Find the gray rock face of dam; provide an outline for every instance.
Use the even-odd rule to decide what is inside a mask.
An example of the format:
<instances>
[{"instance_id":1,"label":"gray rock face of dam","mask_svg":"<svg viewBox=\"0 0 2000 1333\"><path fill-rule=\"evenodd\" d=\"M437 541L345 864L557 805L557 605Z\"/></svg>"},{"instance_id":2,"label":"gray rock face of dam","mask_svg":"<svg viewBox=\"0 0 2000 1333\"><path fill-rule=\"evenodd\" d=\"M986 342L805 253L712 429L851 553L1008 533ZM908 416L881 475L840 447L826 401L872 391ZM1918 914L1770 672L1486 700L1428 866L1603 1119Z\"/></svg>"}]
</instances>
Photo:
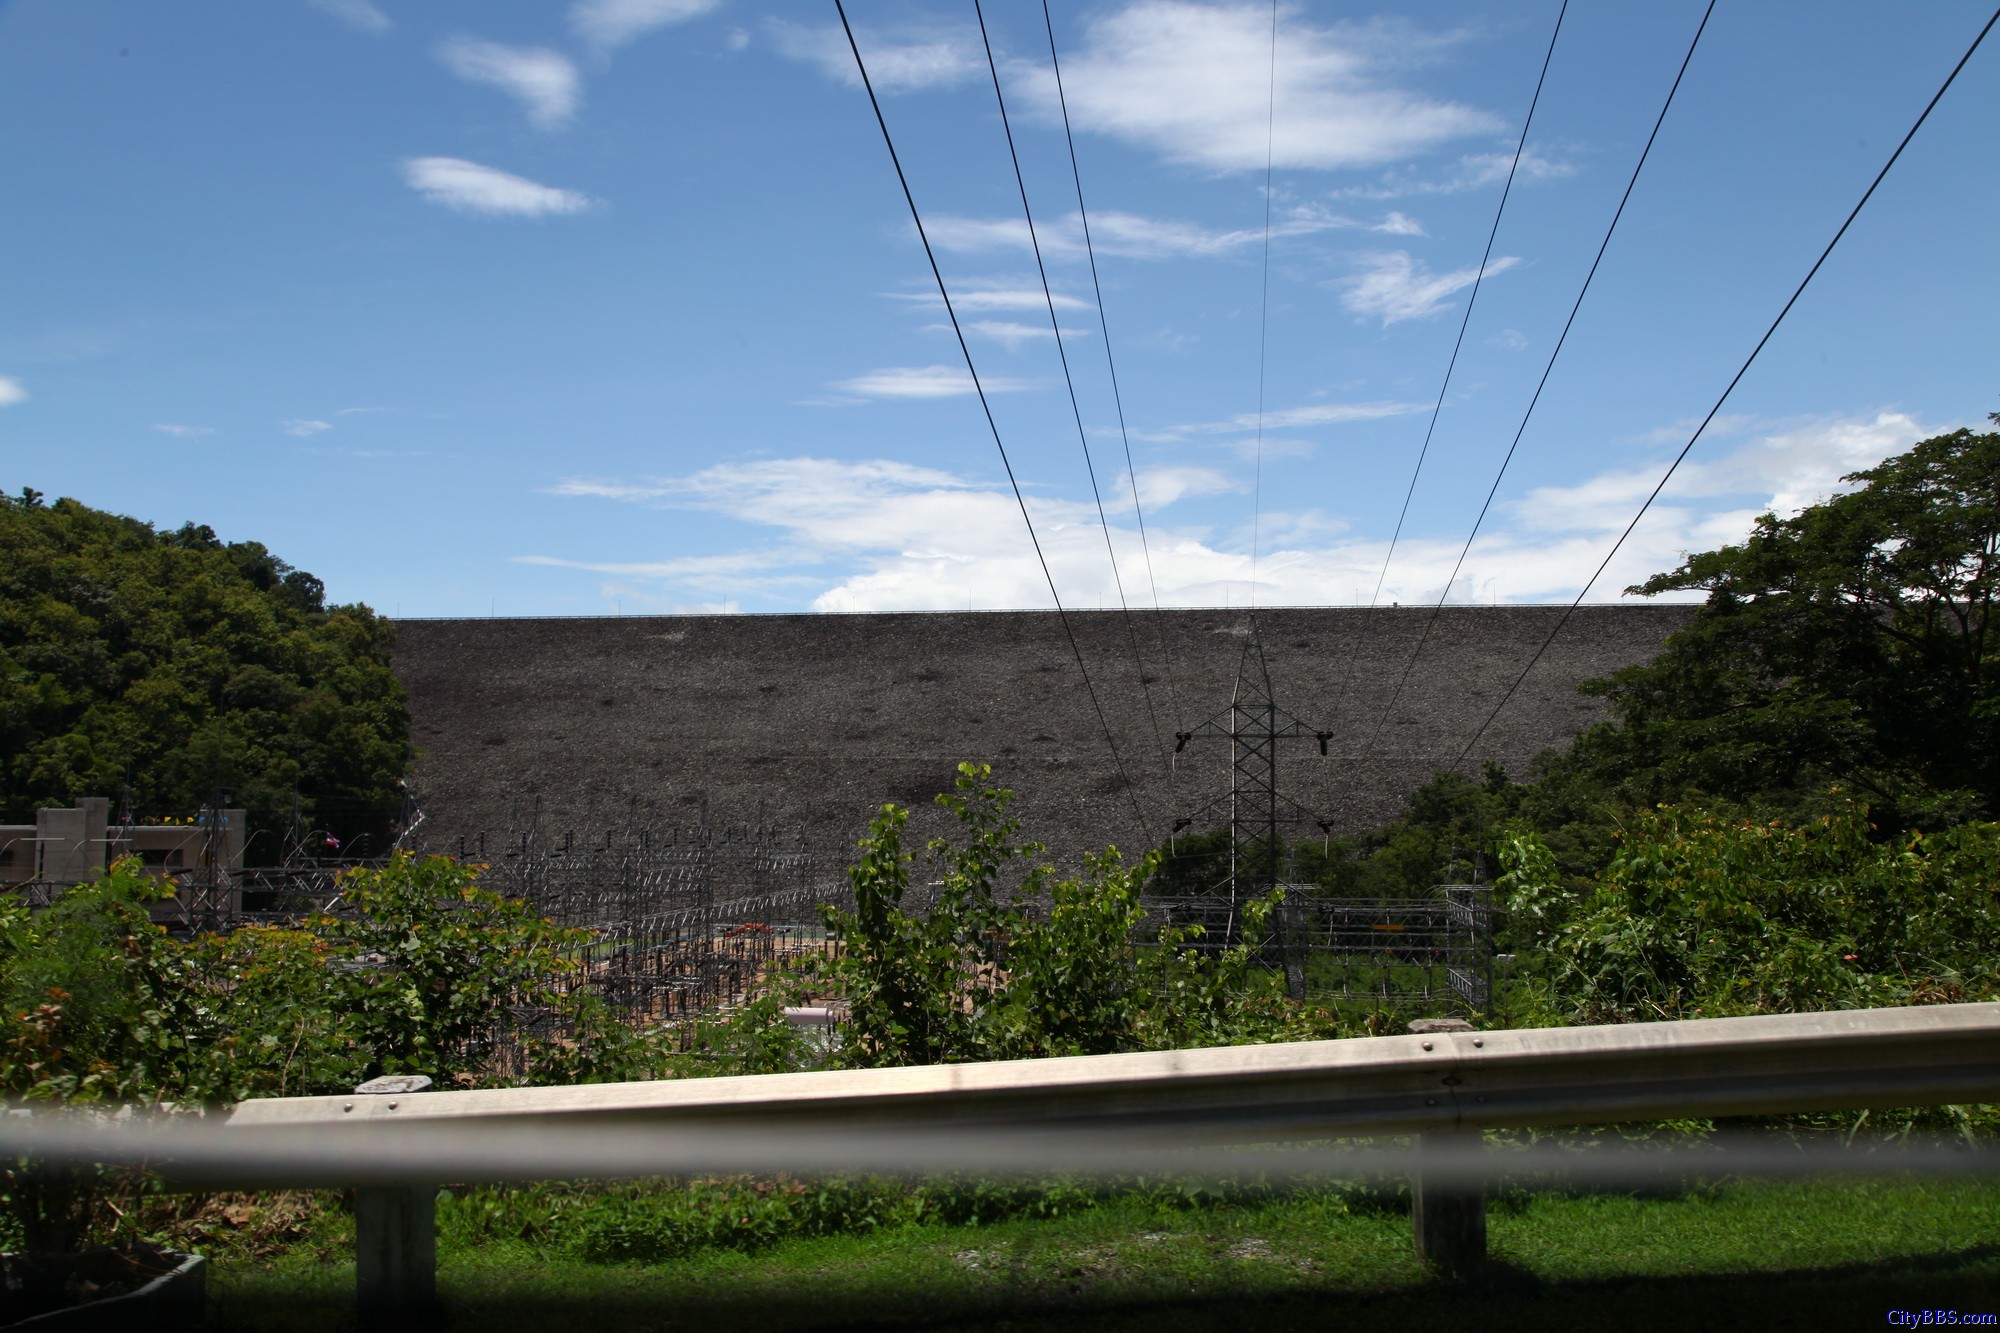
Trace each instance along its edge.
<instances>
[{"instance_id":1,"label":"gray rock face of dam","mask_svg":"<svg viewBox=\"0 0 2000 1333\"><path fill-rule=\"evenodd\" d=\"M1048 844L1060 866L1109 843L1133 851L1161 843L1174 822L1228 795L1231 758L1227 741L1195 739L1176 758L1173 737L1228 709L1249 626L1240 609L1072 613L1068 615L1131 788L1127 790L1055 612L422 620L398 623L394 665L410 694L427 847L502 846L532 827L545 839L620 840L646 829L766 824L842 855L884 800L913 807L910 846L942 830L945 817L929 805L962 760L992 764L997 782L1014 788L1027 835ZM1280 790L1345 832L1396 816L1411 789L1449 767L1563 613L1558 606L1446 607L1411 666L1430 608L1271 609L1257 612L1257 631L1278 705L1332 739L1325 759L1311 736L1280 744ZM1689 605L1609 605L1580 608L1463 765L1471 774L1490 758L1520 777L1537 751L1561 744L1604 714L1576 685L1650 658L1695 612Z\"/></svg>"}]
</instances>

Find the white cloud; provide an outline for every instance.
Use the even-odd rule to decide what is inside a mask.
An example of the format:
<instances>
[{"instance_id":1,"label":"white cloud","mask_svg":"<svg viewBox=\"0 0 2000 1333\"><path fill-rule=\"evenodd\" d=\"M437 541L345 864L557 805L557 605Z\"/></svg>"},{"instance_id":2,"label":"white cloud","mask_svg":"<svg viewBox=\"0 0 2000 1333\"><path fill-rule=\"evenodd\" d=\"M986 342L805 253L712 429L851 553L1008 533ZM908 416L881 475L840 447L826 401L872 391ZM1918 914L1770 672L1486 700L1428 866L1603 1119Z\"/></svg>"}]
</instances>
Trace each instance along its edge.
<instances>
[{"instance_id":1,"label":"white cloud","mask_svg":"<svg viewBox=\"0 0 2000 1333\"><path fill-rule=\"evenodd\" d=\"M1216 258L1262 245L1265 234L1262 228L1217 229L1174 219L1159 219L1118 211L1106 211L1090 217L1090 243L1099 254L1137 259ZM1031 250L1031 238L1025 219L939 215L926 220L926 231L934 245L943 250L974 253L1002 249ZM1421 228L1402 214L1392 213L1380 222L1368 223L1308 206L1290 209L1275 221L1270 233L1273 239L1307 235L1333 230L1363 230L1405 235L1422 233ZM1058 220L1038 220L1035 235L1046 258L1075 258L1087 254L1082 216L1072 213Z\"/></svg>"},{"instance_id":2,"label":"white cloud","mask_svg":"<svg viewBox=\"0 0 2000 1333\"><path fill-rule=\"evenodd\" d=\"M720 465L686 477L641 482L571 481L555 488L556 494L707 511L774 530L783 538L736 555L621 564L536 560L712 591L723 574L754 575L772 590L819 586L811 605L820 610L895 610L1048 606L1048 594L1011 492L1003 486L895 461L795 458ZM1872 465L1931 431L1901 413L1800 423L1750 438L1732 451L1686 466L1592 593L1592 600L1616 600L1625 587L1678 564L1684 553L1742 539L1755 515L1768 508L1785 512L1837 490L1839 475ZM1545 601L1573 596L1659 475L1664 459L1642 468L1620 468L1571 486L1539 489L1501 510L1502 522L1480 538L1454 584L1444 589L1464 539L1459 533L1404 535L1381 595L1385 602L1480 601ZM1252 579L1247 534L1176 525L1171 507L1184 500L1241 491L1241 480L1215 468L1142 470L1138 484L1148 511L1153 573L1164 605L1243 605ZM1266 513L1255 575L1260 605L1337 605L1367 602L1386 554L1382 538L1355 536L1341 517L1309 511ZM1116 594L1093 504L1030 495L1028 507L1066 603L1114 606ZM1136 527L1114 508L1113 543L1128 590L1146 585ZM1130 494L1122 478L1106 499Z\"/></svg>"},{"instance_id":3,"label":"white cloud","mask_svg":"<svg viewBox=\"0 0 2000 1333\"><path fill-rule=\"evenodd\" d=\"M1216 230L1189 223L1114 211L1101 213L1093 221L1093 242L1103 253L1143 258L1213 257L1262 243L1263 229ZM1300 235L1353 224L1344 219L1324 218L1293 219L1280 220L1271 230L1274 237ZM1077 219L1076 227L1080 245L1081 221Z\"/></svg>"},{"instance_id":4,"label":"white cloud","mask_svg":"<svg viewBox=\"0 0 2000 1333\"><path fill-rule=\"evenodd\" d=\"M1034 325L1002 320L977 320L966 322L963 326L967 333L982 336L1005 345L1011 351L1017 350L1025 343L1053 338L1054 330L1046 324ZM1091 329L1062 327L1062 334L1065 339L1089 336ZM935 329L948 329L946 325L938 325Z\"/></svg>"},{"instance_id":5,"label":"white cloud","mask_svg":"<svg viewBox=\"0 0 2000 1333\"><path fill-rule=\"evenodd\" d=\"M686 477L633 482L570 478L549 489L552 495L584 496L705 509L742 516L749 497L770 491L811 490L824 484L828 503L804 522L808 526L836 521L839 511L912 489L979 490L982 484L962 480L943 470L883 459L851 462L810 457L720 465Z\"/></svg>"},{"instance_id":6,"label":"white cloud","mask_svg":"<svg viewBox=\"0 0 2000 1333\"><path fill-rule=\"evenodd\" d=\"M1392 400L1313 404L1269 411L1263 414L1261 425L1266 431L1327 426L1382 419L1428 411L1432 404ZM1241 434L1257 431L1261 422L1257 413L1243 413L1221 421L1181 424L1162 430L1144 433L1132 432L1135 437L1157 442L1182 441L1190 435ZM1266 440L1267 447L1288 443Z\"/></svg>"},{"instance_id":7,"label":"white cloud","mask_svg":"<svg viewBox=\"0 0 2000 1333\"><path fill-rule=\"evenodd\" d=\"M869 398L930 399L960 396L975 393L972 376L963 368L946 365L933 365L926 367L885 368L833 384L835 389ZM982 376L979 383L988 393L1020 391L1032 387L1028 382L1004 377Z\"/></svg>"},{"instance_id":8,"label":"white cloud","mask_svg":"<svg viewBox=\"0 0 2000 1333\"><path fill-rule=\"evenodd\" d=\"M1884 412L1869 420L1820 419L1760 437L1744 447L1711 462L1696 463L1693 476L1684 482L1687 466L1676 477L1676 494L1701 493L1688 488L1699 485L1714 494L1753 492L1768 496L1763 508L1787 517L1833 494L1853 488L1838 479L1847 474L1871 467L1932 433L1907 414Z\"/></svg>"},{"instance_id":9,"label":"white cloud","mask_svg":"<svg viewBox=\"0 0 2000 1333\"><path fill-rule=\"evenodd\" d=\"M298 437L308 437L333 428L328 421L313 419L291 419L279 423L281 428L286 434Z\"/></svg>"},{"instance_id":10,"label":"white cloud","mask_svg":"<svg viewBox=\"0 0 2000 1333\"><path fill-rule=\"evenodd\" d=\"M607 51L637 38L654 29L690 20L707 14L719 7L720 0L575 0L568 10L571 28L584 40L601 51Z\"/></svg>"},{"instance_id":11,"label":"white cloud","mask_svg":"<svg viewBox=\"0 0 2000 1333\"><path fill-rule=\"evenodd\" d=\"M953 307L961 313L1034 310L1047 311L1049 299L1040 286L973 281L953 290L951 296ZM942 303L935 291L920 293L888 293L894 299L942 311ZM1053 294L1053 303L1058 311L1091 309L1091 303L1056 290Z\"/></svg>"},{"instance_id":12,"label":"white cloud","mask_svg":"<svg viewBox=\"0 0 2000 1333\"><path fill-rule=\"evenodd\" d=\"M1905 413L1882 412L1869 419L1829 418L1809 420L1758 433L1729 453L1704 459L1702 444L1677 471L1660 503L1679 506L1692 499L1731 499L1749 505L1744 513L1774 512L1785 517L1847 488L1839 478L1874 465L1932 433ZM1603 473L1575 486L1538 488L1515 504L1515 512L1522 525L1606 532L1620 530L1655 484L1665 464L1661 462ZM1669 437L1675 447L1684 444L1695 423L1688 423ZM1727 425L1741 432L1751 424L1739 418ZM1714 436L1703 437L1713 448ZM1733 519L1738 510L1724 511Z\"/></svg>"},{"instance_id":13,"label":"white cloud","mask_svg":"<svg viewBox=\"0 0 2000 1333\"><path fill-rule=\"evenodd\" d=\"M6 376L0 376L0 407L10 406L26 400L29 396L24 386L16 379Z\"/></svg>"},{"instance_id":14,"label":"white cloud","mask_svg":"<svg viewBox=\"0 0 2000 1333\"><path fill-rule=\"evenodd\" d=\"M941 214L926 219L925 231L935 247L949 251L973 253L997 249L1029 249L1031 243L1029 229L1024 219L1018 217L987 219ZM1062 226L1043 224L1038 231L1045 253L1053 254L1068 250L1071 243Z\"/></svg>"},{"instance_id":15,"label":"white cloud","mask_svg":"<svg viewBox=\"0 0 2000 1333\"><path fill-rule=\"evenodd\" d=\"M1487 344L1513 351L1525 350L1530 344L1526 336L1517 329L1507 328L1486 339Z\"/></svg>"},{"instance_id":16,"label":"white cloud","mask_svg":"<svg viewBox=\"0 0 2000 1333\"><path fill-rule=\"evenodd\" d=\"M694 508L777 529L805 565L844 564L853 570L811 601L816 610L888 610L965 607L1044 607L1049 594L1010 489L889 460L845 461L802 458L719 466L687 477L644 483L567 482L556 494L605 497L672 508ZM1252 565L1247 550L1222 548L1197 531L1175 529L1162 516L1178 500L1242 489L1240 483L1213 469L1181 468L1141 472L1138 485L1151 515L1151 564L1163 603L1175 605L1243 604ZM1051 569L1068 605L1115 605L1116 593L1094 504L1030 496L1027 502ZM1259 564L1260 601L1324 604L1346 589L1366 587L1381 556L1379 544L1354 543L1309 550L1267 549ZM1129 589L1147 585L1136 528L1123 520L1112 525L1112 543ZM1320 515L1267 515L1271 531L1325 537L1341 527ZM700 587L669 567L663 582Z\"/></svg>"},{"instance_id":17,"label":"white cloud","mask_svg":"<svg viewBox=\"0 0 2000 1333\"><path fill-rule=\"evenodd\" d=\"M789 547L771 547L752 551L651 561L585 561L536 554L511 557L513 563L607 574L628 582L606 585L600 590L604 596L626 595L643 602L654 601L643 586L628 581L669 583L731 595L783 593L825 581L802 568L821 563L813 551ZM727 604L710 603L687 609L728 610Z\"/></svg>"},{"instance_id":18,"label":"white cloud","mask_svg":"<svg viewBox=\"0 0 2000 1333\"><path fill-rule=\"evenodd\" d=\"M1161 510L1183 498L1207 496L1244 491L1246 486L1217 469L1192 466L1166 466L1138 471L1137 487L1142 505L1149 510ZM1131 482L1122 477L1114 493L1120 497L1131 494Z\"/></svg>"},{"instance_id":19,"label":"white cloud","mask_svg":"<svg viewBox=\"0 0 2000 1333\"><path fill-rule=\"evenodd\" d=\"M1334 192L1336 198L1377 200L1454 194L1501 184L1513 170L1516 185L1572 177L1578 170L1575 162L1566 157L1549 156L1546 150L1530 146L1521 151L1518 167L1515 163L1516 142L1509 140L1503 150L1465 155L1441 172L1426 172L1406 167L1393 168L1371 184L1343 188Z\"/></svg>"},{"instance_id":20,"label":"white cloud","mask_svg":"<svg viewBox=\"0 0 2000 1333\"><path fill-rule=\"evenodd\" d=\"M1273 75L1269 7L1245 3L1205 4L1181 0L1136 0L1089 23L1083 45L1064 60L1064 90L1075 127L1117 137L1179 162L1224 172L1264 169ZM1439 40L1397 25L1313 27L1292 15L1281 21L1278 39L1272 159L1279 168L1331 169L1370 166L1409 157L1466 135L1491 133L1498 124L1487 112L1393 88L1385 78L1419 49L1436 46ZM1025 63L1013 72L1046 115L1058 114L1053 73Z\"/></svg>"},{"instance_id":21,"label":"white cloud","mask_svg":"<svg viewBox=\"0 0 2000 1333\"><path fill-rule=\"evenodd\" d=\"M516 563L657 578L672 578L693 575L731 574L771 567L797 558L797 552L773 550L708 557L689 557L672 560L629 562L583 561L536 555L510 557Z\"/></svg>"},{"instance_id":22,"label":"white cloud","mask_svg":"<svg viewBox=\"0 0 2000 1333\"><path fill-rule=\"evenodd\" d=\"M965 605L959 589L1008 535L1025 551L1020 516L1010 491L938 470L887 460L846 461L798 457L719 466L689 476L636 485L572 482L554 488L559 495L605 495L667 507L698 509L781 529L793 547L810 552L814 563L863 557L876 584L928 584L929 594L912 603L905 592L885 586L861 588L852 580L814 600L820 609L874 609L893 604ZM1045 538L1064 553L1075 542L1063 534L1073 528L1094 542L1097 559L1103 561L1102 537L1093 527L1081 528L1085 506L1030 500L1039 522L1050 525ZM1047 605L1046 590L1036 597L1019 554L1009 549L1002 566L977 577L1015 605Z\"/></svg>"},{"instance_id":23,"label":"white cloud","mask_svg":"<svg viewBox=\"0 0 2000 1333\"><path fill-rule=\"evenodd\" d=\"M356 30L373 34L389 32L393 25L390 19L369 0L309 0L312 6L337 18Z\"/></svg>"},{"instance_id":24,"label":"white cloud","mask_svg":"<svg viewBox=\"0 0 2000 1333\"><path fill-rule=\"evenodd\" d=\"M1380 318L1384 326L1403 321L1434 316L1450 308L1449 296L1473 284L1479 275L1477 265L1437 275L1404 250L1363 256L1362 271L1343 281L1342 306L1357 315ZM1487 277L1505 271L1521 262L1517 257L1499 257L1486 266Z\"/></svg>"},{"instance_id":25,"label":"white cloud","mask_svg":"<svg viewBox=\"0 0 2000 1333\"><path fill-rule=\"evenodd\" d=\"M1361 403L1319 404L1277 410L1264 414L1262 424L1268 429L1278 429L1340 424L1412 414L1429 410L1430 404L1398 401L1374 401ZM1256 414L1242 414L1231 421L1230 427L1237 430L1252 429L1258 422Z\"/></svg>"},{"instance_id":26,"label":"white cloud","mask_svg":"<svg viewBox=\"0 0 2000 1333\"><path fill-rule=\"evenodd\" d=\"M579 213L593 206L593 200L580 192L543 185L487 166L451 157L408 158L402 164L406 183L429 200L468 214L539 216Z\"/></svg>"},{"instance_id":27,"label":"white cloud","mask_svg":"<svg viewBox=\"0 0 2000 1333\"><path fill-rule=\"evenodd\" d=\"M1261 438L1246 436L1227 442L1227 446L1238 459L1248 462L1260 459L1264 462L1287 458L1307 458L1317 454L1318 446L1309 440L1267 436Z\"/></svg>"},{"instance_id":28,"label":"white cloud","mask_svg":"<svg viewBox=\"0 0 2000 1333\"><path fill-rule=\"evenodd\" d=\"M559 128L573 119L581 96L581 80L575 65L560 53L544 48L520 48L459 35L440 46L437 57L459 78L500 88L522 104L532 124L545 129Z\"/></svg>"},{"instance_id":29,"label":"white cloud","mask_svg":"<svg viewBox=\"0 0 2000 1333\"><path fill-rule=\"evenodd\" d=\"M153 429L177 438L189 438L210 436L216 433L212 428L174 423L154 423Z\"/></svg>"},{"instance_id":30,"label":"white cloud","mask_svg":"<svg viewBox=\"0 0 2000 1333\"><path fill-rule=\"evenodd\" d=\"M856 40L866 61L869 80L878 93L888 95L951 86L985 73L984 59L975 34L960 28L927 30L905 29L892 38L857 29ZM852 87L861 87L861 78L845 34L839 26L809 26L772 18L767 22L777 51L786 56L818 67L821 72Z\"/></svg>"}]
</instances>

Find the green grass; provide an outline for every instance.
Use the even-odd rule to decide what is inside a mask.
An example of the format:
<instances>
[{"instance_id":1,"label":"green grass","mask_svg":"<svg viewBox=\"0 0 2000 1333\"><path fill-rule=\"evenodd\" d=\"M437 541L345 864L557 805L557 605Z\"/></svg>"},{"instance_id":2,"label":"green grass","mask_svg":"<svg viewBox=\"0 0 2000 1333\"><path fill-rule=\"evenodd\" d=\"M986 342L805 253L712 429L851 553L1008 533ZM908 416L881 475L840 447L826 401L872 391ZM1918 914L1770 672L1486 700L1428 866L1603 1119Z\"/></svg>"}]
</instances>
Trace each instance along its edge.
<instances>
[{"instance_id":1,"label":"green grass","mask_svg":"<svg viewBox=\"0 0 2000 1333\"><path fill-rule=\"evenodd\" d=\"M711 1250L668 1262L598 1265L520 1241L441 1247L440 1284L448 1323L457 1328L774 1330L851 1327L1272 1328L1688 1328L1884 1328L1889 1308L2000 1312L2000 1186L1980 1181L1740 1183L1668 1198L1531 1196L1498 1200L1489 1211L1493 1273L1477 1286L1459 1289L1432 1279L1411 1258L1408 1216L1392 1206L1353 1206L1333 1197L1178 1212L1124 1199L1072 1217L962 1228L922 1227L786 1242L758 1253ZM352 1326L351 1221L333 1214L307 1242L267 1266L221 1262L210 1278L220 1328L347 1328Z\"/></svg>"}]
</instances>

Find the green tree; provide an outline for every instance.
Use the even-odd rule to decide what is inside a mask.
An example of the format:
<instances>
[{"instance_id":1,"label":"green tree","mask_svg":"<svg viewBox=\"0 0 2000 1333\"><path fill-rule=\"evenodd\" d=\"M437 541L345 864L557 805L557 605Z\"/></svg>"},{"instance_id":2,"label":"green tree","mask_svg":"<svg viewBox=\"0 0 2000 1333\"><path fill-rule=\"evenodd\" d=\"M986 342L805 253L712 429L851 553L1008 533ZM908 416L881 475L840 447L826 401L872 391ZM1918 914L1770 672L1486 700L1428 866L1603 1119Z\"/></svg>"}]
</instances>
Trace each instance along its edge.
<instances>
[{"instance_id":1,"label":"green tree","mask_svg":"<svg viewBox=\"0 0 2000 1333\"><path fill-rule=\"evenodd\" d=\"M2000 574L2000 434L1962 430L1922 441L1906 453L1845 478L1859 488L1785 518L1766 513L1745 542L1703 553L1629 591L1650 595L1699 589L1709 596L1692 624L1672 637L1658 658L1588 687L1609 701L1615 719L1588 730L1565 754L1544 761L1530 810L1541 826L1591 821L1593 806L1635 807L1699 797L1777 811L1816 807L1833 784L1867 795L1883 829L1945 826L2000 807L2000 671L1989 623Z\"/></svg>"},{"instance_id":2,"label":"green tree","mask_svg":"<svg viewBox=\"0 0 2000 1333\"><path fill-rule=\"evenodd\" d=\"M128 796L139 814L189 814L222 788L249 811L253 829L275 842L297 803L302 817L344 839L385 832L401 804L400 782L413 758L404 693L389 667L390 626L362 604L327 606L322 582L252 542L223 543L210 528L189 524L172 531L25 490L17 497L0 497L0 809L16 818L87 795Z\"/></svg>"}]
</instances>

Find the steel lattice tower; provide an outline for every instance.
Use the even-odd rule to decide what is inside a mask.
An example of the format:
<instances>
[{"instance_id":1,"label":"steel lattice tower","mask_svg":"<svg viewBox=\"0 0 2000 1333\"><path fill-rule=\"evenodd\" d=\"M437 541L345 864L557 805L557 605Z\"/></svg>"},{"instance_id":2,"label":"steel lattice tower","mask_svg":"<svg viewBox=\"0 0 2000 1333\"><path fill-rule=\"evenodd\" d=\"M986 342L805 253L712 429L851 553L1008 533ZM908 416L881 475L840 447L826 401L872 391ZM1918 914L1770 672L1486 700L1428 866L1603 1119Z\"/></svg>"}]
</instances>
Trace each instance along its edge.
<instances>
[{"instance_id":1,"label":"steel lattice tower","mask_svg":"<svg viewBox=\"0 0 2000 1333\"><path fill-rule=\"evenodd\" d=\"M1279 828L1308 823L1325 830L1327 822L1280 793L1278 783L1279 742L1311 736L1325 755L1332 733L1314 728L1277 705L1260 639L1253 620L1239 660L1231 702L1228 708L1190 730L1176 733L1176 755L1195 738L1227 738L1232 750L1230 793L1176 822L1177 830L1214 813L1226 798L1231 839L1227 890L1229 943L1237 940L1241 905L1269 893L1280 884L1283 852Z\"/></svg>"}]
</instances>

